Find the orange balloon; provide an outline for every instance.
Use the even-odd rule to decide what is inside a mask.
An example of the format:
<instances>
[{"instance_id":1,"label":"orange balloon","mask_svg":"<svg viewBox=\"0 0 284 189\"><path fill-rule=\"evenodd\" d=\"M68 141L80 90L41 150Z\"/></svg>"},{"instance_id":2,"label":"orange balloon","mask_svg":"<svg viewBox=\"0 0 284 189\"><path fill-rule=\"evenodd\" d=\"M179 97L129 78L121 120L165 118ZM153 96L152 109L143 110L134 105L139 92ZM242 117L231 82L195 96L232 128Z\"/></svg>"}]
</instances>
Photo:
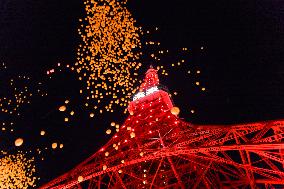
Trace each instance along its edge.
<instances>
[{"instance_id":1,"label":"orange balloon","mask_svg":"<svg viewBox=\"0 0 284 189\"><path fill-rule=\"evenodd\" d=\"M62 112L66 110L66 106L62 105L64 106L60 106L59 108L59 112L60 111Z\"/></svg>"},{"instance_id":2,"label":"orange balloon","mask_svg":"<svg viewBox=\"0 0 284 189\"><path fill-rule=\"evenodd\" d=\"M21 138L19 138L15 140L15 146L19 147L20 146L23 144L23 139Z\"/></svg>"},{"instance_id":3,"label":"orange balloon","mask_svg":"<svg viewBox=\"0 0 284 189\"><path fill-rule=\"evenodd\" d=\"M177 107L172 107L171 109L171 113L176 116L180 113L180 109Z\"/></svg>"}]
</instances>

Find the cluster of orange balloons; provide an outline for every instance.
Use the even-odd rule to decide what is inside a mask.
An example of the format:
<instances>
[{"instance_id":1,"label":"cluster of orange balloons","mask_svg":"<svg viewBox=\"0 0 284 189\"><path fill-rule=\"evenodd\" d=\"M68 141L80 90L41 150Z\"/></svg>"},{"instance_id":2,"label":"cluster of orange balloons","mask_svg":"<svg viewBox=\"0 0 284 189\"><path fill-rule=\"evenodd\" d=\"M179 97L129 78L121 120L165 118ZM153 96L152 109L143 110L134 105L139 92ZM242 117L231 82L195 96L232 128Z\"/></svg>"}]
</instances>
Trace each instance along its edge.
<instances>
[{"instance_id":1,"label":"cluster of orange balloons","mask_svg":"<svg viewBox=\"0 0 284 189\"><path fill-rule=\"evenodd\" d=\"M101 114L104 111L112 112L115 105L126 107L131 97L136 90L138 80L137 77L139 68L143 65L139 61L141 54L141 47L140 36L143 30L135 25L135 21L125 5L127 1L125 0L120 1L114 0L102 0L98 1L86 0L85 5L86 17L79 20L81 24L78 32L83 42L79 46L77 54L77 61L71 69L78 73L78 78L86 83L85 87L79 91L81 94L85 94L86 101L85 106L98 110Z\"/></svg>"},{"instance_id":2,"label":"cluster of orange balloons","mask_svg":"<svg viewBox=\"0 0 284 189\"><path fill-rule=\"evenodd\" d=\"M22 153L19 153L15 155L7 155L0 159L0 189L20 189L35 188L36 186L36 181L39 179L35 176L36 168L35 170L34 160L33 158L29 159Z\"/></svg>"},{"instance_id":3,"label":"cluster of orange balloons","mask_svg":"<svg viewBox=\"0 0 284 189\"><path fill-rule=\"evenodd\" d=\"M10 96L8 97L0 97L0 112L6 113L8 114L12 114L16 113L19 108L23 105L25 104L29 104L34 91L34 90L31 89L31 85L34 84L31 80L31 78L27 76L21 75L19 75L15 78L10 79L8 84L11 88L6 90L9 91L13 94L8 95ZM48 94L42 91L44 90L38 89L36 91L39 95L44 96ZM39 87L42 83L38 82L37 84Z\"/></svg>"},{"instance_id":4,"label":"cluster of orange balloons","mask_svg":"<svg viewBox=\"0 0 284 189\"><path fill-rule=\"evenodd\" d=\"M13 96L11 97L6 97L0 98L0 108L2 112L12 114L17 111L17 110L22 104L26 103L30 103L30 100L29 100L32 95L32 94L29 90L28 86L27 85L27 81L31 78L24 76L18 76L18 78L16 79L10 79L10 80L9 84L13 93ZM21 80L21 84L23 85L17 85L19 80Z\"/></svg>"}]
</instances>

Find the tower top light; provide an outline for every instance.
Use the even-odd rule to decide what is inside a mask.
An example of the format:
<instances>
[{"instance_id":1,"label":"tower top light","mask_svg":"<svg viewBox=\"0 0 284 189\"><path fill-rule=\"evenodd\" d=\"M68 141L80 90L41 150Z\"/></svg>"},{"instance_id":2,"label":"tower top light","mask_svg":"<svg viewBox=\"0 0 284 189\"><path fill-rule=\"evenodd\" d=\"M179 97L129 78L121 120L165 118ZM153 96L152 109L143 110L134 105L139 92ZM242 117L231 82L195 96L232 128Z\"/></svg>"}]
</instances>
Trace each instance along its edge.
<instances>
[{"instance_id":1,"label":"tower top light","mask_svg":"<svg viewBox=\"0 0 284 189\"><path fill-rule=\"evenodd\" d=\"M139 89L140 93L142 91L144 91L150 88L155 87L159 85L159 80L157 70L155 69L151 66L150 67L147 71L145 75L145 77L142 84L141 85Z\"/></svg>"}]
</instances>

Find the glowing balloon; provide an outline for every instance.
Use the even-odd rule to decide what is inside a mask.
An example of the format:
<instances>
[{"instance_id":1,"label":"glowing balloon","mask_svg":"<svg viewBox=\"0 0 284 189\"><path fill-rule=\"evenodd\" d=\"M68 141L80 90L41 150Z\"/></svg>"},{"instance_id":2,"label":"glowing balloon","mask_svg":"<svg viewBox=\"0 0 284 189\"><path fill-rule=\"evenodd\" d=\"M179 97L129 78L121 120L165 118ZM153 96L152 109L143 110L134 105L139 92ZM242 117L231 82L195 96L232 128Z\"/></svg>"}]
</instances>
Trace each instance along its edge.
<instances>
[{"instance_id":1,"label":"glowing balloon","mask_svg":"<svg viewBox=\"0 0 284 189\"><path fill-rule=\"evenodd\" d=\"M111 130L109 128L106 132L106 134L111 134Z\"/></svg>"},{"instance_id":2,"label":"glowing balloon","mask_svg":"<svg viewBox=\"0 0 284 189\"><path fill-rule=\"evenodd\" d=\"M84 180L83 176L78 176L78 180L77 178L78 182L82 182Z\"/></svg>"},{"instance_id":3,"label":"glowing balloon","mask_svg":"<svg viewBox=\"0 0 284 189\"><path fill-rule=\"evenodd\" d=\"M52 143L52 149L56 149L57 147L57 143Z\"/></svg>"},{"instance_id":4,"label":"glowing balloon","mask_svg":"<svg viewBox=\"0 0 284 189\"><path fill-rule=\"evenodd\" d=\"M64 106L60 106L59 108L59 112L60 111L62 112L66 110L66 106L62 105Z\"/></svg>"},{"instance_id":5,"label":"glowing balloon","mask_svg":"<svg viewBox=\"0 0 284 189\"><path fill-rule=\"evenodd\" d=\"M176 116L180 113L180 109L177 107L172 107L171 109L171 113Z\"/></svg>"},{"instance_id":6,"label":"glowing balloon","mask_svg":"<svg viewBox=\"0 0 284 189\"><path fill-rule=\"evenodd\" d=\"M130 135L131 138L134 138L135 137L135 133L133 132L131 132Z\"/></svg>"},{"instance_id":7,"label":"glowing balloon","mask_svg":"<svg viewBox=\"0 0 284 189\"><path fill-rule=\"evenodd\" d=\"M107 166L105 164L103 167L103 170L106 170L107 168Z\"/></svg>"},{"instance_id":8,"label":"glowing balloon","mask_svg":"<svg viewBox=\"0 0 284 189\"><path fill-rule=\"evenodd\" d=\"M21 146L23 143L23 139L21 138L19 138L15 140L15 146Z\"/></svg>"}]
</instances>

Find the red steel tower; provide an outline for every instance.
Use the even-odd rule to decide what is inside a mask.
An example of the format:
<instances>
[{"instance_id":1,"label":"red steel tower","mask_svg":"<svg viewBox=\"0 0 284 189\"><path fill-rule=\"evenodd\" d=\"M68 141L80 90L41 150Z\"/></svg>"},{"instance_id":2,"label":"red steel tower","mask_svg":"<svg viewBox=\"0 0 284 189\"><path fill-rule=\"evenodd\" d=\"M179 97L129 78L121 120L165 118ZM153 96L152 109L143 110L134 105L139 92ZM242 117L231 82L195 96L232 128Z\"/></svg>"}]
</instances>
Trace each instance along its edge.
<instances>
[{"instance_id":1,"label":"red steel tower","mask_svg":"<svg viewBox=\"0 0 284 189\"><path fill-rule=\"evenodd\" d=\"M89 188L173 188L217 188L284 188L284 121L272 121L233 125L196 125L185 122L178 118L179 109L173 105L168 93L160 87L156 69L150 68L138 92L134 97L128 108L130 115L109 142L89 158L67 173L55 179L40 188Z\"/></svg>"}]
</instances>

